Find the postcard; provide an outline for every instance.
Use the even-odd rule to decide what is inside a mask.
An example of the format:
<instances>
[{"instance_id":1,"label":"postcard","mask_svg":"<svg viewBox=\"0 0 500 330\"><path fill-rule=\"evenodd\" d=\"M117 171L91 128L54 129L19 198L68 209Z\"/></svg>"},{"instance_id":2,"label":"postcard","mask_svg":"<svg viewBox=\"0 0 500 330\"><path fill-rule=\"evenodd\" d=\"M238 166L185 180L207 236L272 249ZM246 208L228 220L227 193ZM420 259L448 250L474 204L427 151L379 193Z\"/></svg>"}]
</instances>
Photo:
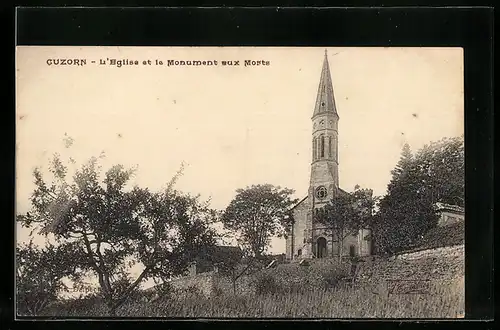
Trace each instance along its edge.
<instances>
[{"instance_id":1,"label":"postcard","mask_svg":"<svg viewBox=\"0 0 500 330\"><path fill-rule=\"evenodd\" d=\"M465 306L464 233L464 81L462 48L330 47L121 47L18 46L16 56L16 316L191 318L304 318L308 319L377 318L463 318Z\"/></svg>"}]
</instances>

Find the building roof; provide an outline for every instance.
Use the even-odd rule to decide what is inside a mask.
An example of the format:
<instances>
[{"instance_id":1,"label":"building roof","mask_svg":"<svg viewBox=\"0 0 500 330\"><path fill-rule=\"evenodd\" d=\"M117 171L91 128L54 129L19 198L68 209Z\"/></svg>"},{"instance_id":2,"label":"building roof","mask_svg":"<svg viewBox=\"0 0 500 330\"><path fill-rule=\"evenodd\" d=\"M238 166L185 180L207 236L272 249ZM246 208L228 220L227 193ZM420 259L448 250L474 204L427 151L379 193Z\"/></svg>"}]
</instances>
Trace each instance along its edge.
<instances>
[{"instance_id":1,"label":"building roof","mask_svg":"<svg viewBox=\"0 0 500 330\"><path fill-rule=\"evenodd\" d=\"M464 214L464 208L460 207L461 206L447 204L438 202L439 203L435 203L435 209L440 212L447 211L460 214Z\"/></svg>"},{"instance_id":2,"label":"building roof","mask_svg":"<svg viewBox=\"0 0 500 330\"><path fill-rule=\"evenodd\" d=\"M338 116L334 96L333 85L332 83L330 71L327 54L327 52L325 49L325 53L318 91L314 110L313 117L320 114L325 112L329 112L333 113Z\"/></svg>"},{"instance_id":3,"label":"building roof","mask_svg":"<svg viewBox=\"0 0 500 330\"><path fill-rule=\"evenodd\" d=\"M339 191L344 194L348 194L349 193L344 190L340 188L338 188L338 192Z\"/></svg>"},{"instance_id":4,"label":"building roof","mask_svg":"<svg viewBox=\"0 0 500 330\"><path fill-rule=\"evenodd\" d=\"M243 255L243 252L240 247L234 246L217 246L216 249L216 256L220 258L220 257L229 258L241 259Z\"/></svg>"},{"instance_id":5,"label":"building roof","mask_svg":"<svg viewBox=\"0 0 500 330\"><path fill-rule=\"evenodd\" d=\"M300 200L299 201L299 202L292 207L291 210L295 209L297 207L302 203L308 199L308 196L306 196Z\"/></svg>"},{"instance_id":6,"label":"building roof","mask_svg":"<svg viewBox=\"0 0 500 330\"><path fill-rule=\"evenodd\" d=\"M215 246L203 256L197 258L196 262L201 264L202 263L209 265L212 265L220 263L224 263L230 261L239 261L243 256L243 251L239 247L235 246Z\"/></svg>"}]
</instances>

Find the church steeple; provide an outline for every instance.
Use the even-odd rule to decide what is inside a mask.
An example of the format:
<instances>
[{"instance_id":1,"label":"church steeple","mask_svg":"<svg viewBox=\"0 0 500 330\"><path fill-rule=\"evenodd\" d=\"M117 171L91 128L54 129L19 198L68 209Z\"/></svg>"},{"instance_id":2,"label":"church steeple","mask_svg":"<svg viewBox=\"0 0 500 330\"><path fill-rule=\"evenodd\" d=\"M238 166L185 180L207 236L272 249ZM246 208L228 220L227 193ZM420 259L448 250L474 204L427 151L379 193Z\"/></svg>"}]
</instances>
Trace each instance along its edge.
<instances>
[{"instance_id":1,"label":"church steeple","mask_svg":"<svg viewBox=\"0 0 500 330\"><path fill-rule=\"evenodd\" d=\"M316 102L314 110L313 117L320 114L324 112L329 112L334 114L338 117L335 101L330 71L327 53L326 48L324 58L320 79L317 95Z\"/></svg>"},{"instance_id":2,"label":"church steeple","mask_svg":"<svg viewBox=\"0 0 500 330\"><path fill-rule=\"evenodd\" d=\"M310 195L314 205L314 208L319 207L325 203L335 195L339 187L338 164L338 126L339 118L336 107L329 65L328 61L327 52L325 52L318 90L312 121L313 126L312 135L312 157L310 187Z\"/></svg>"}]
</instances>

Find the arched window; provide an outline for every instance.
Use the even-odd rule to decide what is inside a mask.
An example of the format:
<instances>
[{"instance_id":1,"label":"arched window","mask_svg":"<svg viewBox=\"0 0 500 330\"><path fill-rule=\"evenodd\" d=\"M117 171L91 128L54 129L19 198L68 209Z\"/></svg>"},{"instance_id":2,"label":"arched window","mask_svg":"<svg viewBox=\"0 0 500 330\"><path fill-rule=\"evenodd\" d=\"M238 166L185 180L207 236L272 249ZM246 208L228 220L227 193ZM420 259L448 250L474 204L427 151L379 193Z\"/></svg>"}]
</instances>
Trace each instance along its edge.
<instances>
[{"instance_id":1,"label":"arched window","mask_svg":"<svg viewBox=\"0 0 500 330\"><path fill-rule=\"evenodd\" d=\"M297 254L299 256L303 255L302 254L302 250L300 249L298 249Z\"/></svg>"},{"instance_id":2,"label":"arched window","mask_svg":"<svg viewBox=\"0 0 500 330\"><path fill-rule=\"evenodd\" d=\"M325 142L324 135L321 135L320 138L320 157L323 158L324 158L325 154Z\"/></svg>"},{"instance_id":3,"label":"arched window","mask_svg":"<svg viewBox=\"0 0 500 330\"><path fill-rule=\"evenodd\" d=\"M330 135L328 138L328 157L331 158L332 156L332 138Z\"/></svg>"},{"instance_id":4,"label":"arched window","mask_svg":"<svg viewBox=\"0 0 500 330\"><path fill-rule=\"evenodd\" d=\"M316 160L317 156L317 140L315 137L313 140L313 161Z\"/></svg>"}]
</instances>

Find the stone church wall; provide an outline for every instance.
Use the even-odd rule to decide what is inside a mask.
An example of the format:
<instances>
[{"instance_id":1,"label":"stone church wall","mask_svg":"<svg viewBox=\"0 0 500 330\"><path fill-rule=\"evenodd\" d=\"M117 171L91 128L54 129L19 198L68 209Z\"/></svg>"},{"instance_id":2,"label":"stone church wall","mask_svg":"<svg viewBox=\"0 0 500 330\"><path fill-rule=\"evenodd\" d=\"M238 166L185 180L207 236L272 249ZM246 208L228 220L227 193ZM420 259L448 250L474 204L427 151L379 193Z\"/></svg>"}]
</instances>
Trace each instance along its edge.
<instances>
[{"instance_id":1,"label":"stone church wall","mask_svg":"<svg viewBox=\"0 0 500 330\"><path fill-rule=\"evenodd\" d=\"M343 242L343 255L347 257L350 253L351 246L355 247L354 248L354 252L356 256L366 256L371 255L371 250L370 241L364 239L367 234L368 236L369 231L365 229L361 230L359 235L351 235L346 237ZM339 252L339 245L337 241L332 241L331 232L327 229L319 228L315 228L315 240L314 245L319 237L324 237L327 242L327 257L332 257L332 249L333 251L333 256L338 256ZM316 247L314 249L316 252Z\"/></svg>"},{"instance_id":2,"label":"stone church wall","mask_svg":"<svg viewBox=\"0 0 500 330\"><path fill-rule=\"evenodd\" d=\"M361 229L359 235L358 234L359 255L362 256L368 256L372 254L372 237L371 230L367 229Z\"/></svg>"},{"instance_id":3,"label":"stone church wall","mask_svg":"<svg viewBox=\"0 0 500 330\"><path fill-rule=\"evenodd\" d=\"M327 249L325 257L329 257L332 256L332 249L334 256L339 254L339 247L337 241L332 242L331 231L322 224L314 224L312 235L314 237L312 242L308 244L304 241L306 237L304 236L307 229L308 215L310 212L310 205L307 198L299 204L294 210L295 224L293 230L293 236L290 234L286 242L286 259L296 259L300 249L302 256L305 256L307 244L313 251L316 255L317 245L317 241L319 237L325 238L327 243ZM365 239L365 236L369 235L371 231L364 229L359 233L361 234L345 237L343 244L343 255L349 256L351 246L353 246L355 255L360 256L364 256L371 255L371 241Z\"/></svg>"},{"instance_id":4,"label":"stone church wall","mask_svg":"<svg viewBox=\"0 0 500 330\"><path fill-rule=\"evenodd\" d=\"M294 212L295 223L293 233L293 255L297 256L299 249L304 253L304 233L306 226L307 215L309 211L309 205L308 200L304 200L301 204L297 206ZM287 258L291 259L292 255L291 246L290 249L287 253Z\"/></svg>"}]
</instances>

